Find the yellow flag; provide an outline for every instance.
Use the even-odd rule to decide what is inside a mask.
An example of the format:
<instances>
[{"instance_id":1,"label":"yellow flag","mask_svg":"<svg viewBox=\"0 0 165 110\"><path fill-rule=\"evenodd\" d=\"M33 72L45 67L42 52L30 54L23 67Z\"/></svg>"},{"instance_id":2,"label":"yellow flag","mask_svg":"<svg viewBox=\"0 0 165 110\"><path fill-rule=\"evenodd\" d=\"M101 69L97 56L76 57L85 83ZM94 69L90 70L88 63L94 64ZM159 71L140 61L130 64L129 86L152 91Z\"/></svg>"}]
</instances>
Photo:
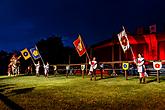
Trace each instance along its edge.
<instances>
[{"instance_id":1,"label":"yellow flag","mask_svg":"<svg viewBox=\"0 0 165 110\"><path fill-rule=\"evenodd\" d=\"M122 66L123 70L128 70L129 67L129 63L122 63Z\"/></svg>"},{"instance_id":2,"label":"yellow flag","mask_svg":"<svg viewBox=\"0 0 165 110\"><path fill-rule=\"evenodd\" d=\"M29 59L31 56L27 48L25 48L25 49L21 51L21 53L25 60Z\"/></svg>"}]
</instances>

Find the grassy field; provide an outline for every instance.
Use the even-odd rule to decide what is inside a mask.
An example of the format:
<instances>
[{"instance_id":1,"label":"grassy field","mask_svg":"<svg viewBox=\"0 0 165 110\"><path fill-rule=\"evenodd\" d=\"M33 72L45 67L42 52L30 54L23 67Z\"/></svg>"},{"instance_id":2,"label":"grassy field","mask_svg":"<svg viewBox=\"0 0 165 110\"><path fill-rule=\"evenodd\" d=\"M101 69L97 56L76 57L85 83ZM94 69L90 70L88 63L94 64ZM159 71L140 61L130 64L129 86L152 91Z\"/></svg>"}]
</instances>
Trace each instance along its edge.
<instances>
[{"instance_id":1,"label":"grassy field","mask_svg":"<svg viewBox=\"0 0 165 110\"><path fill-rule=\"evenodd\" d=\"M114 110L112 109L121 110L139 110L143 109L147 110L165 110L165 78L163 75L161 78L160 83L157 83L155 79L157 77L147 77L147 84L139 84L138 77L131 77L127 80L122 76L111 78L107 78L100 80L98 76L97 81L90 81L88 76L83 79L79 76L70 76L67 78L64 76L59 76L55 77L50 75L48 79L43 76L38 77L34 76L24 76L14 77L0 76L0 110L12 109L16 109L16 110L20 109L33 110L37 109L38 110L71 110L75 109L90 110L100 110L109 109Z\"/></svg>"}]
</instances>

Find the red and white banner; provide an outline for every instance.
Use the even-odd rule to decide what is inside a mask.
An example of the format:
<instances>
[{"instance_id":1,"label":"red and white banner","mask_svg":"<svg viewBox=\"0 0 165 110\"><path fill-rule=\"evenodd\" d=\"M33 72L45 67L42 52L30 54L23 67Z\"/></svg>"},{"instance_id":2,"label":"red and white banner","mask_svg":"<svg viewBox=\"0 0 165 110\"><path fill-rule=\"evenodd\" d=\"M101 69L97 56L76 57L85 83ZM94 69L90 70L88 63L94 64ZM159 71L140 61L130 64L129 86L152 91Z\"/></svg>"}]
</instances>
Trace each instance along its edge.
<instances>
[{"instance_id":1,"label":"red and white banner","mask_svg":"<svg viewBox=\"0 0 165 110\"><path fill-rule=\"evenodd\" d=\"M125 51L129 49L129 47L130 47L128 38L124 28L123 27L123 31L122 31L118 34L118 38L122 48L125 54Z\"/></svg>"},{"instance_id":2,"label":"red and white banner","mask_svg":"<svg viewBox=\"0 0 165 110\"><path fill-rule=\"evenodd\" d=\"M153 66L155 70L160 70L162 67L162 63L160 62L153 62Z\"/></svg>"},{"instance_id":3,"label":"red and white banner","mask_svg":"<svg viewBox=\"0 0 165 110\"><path fill-rule=\"evenodd\" d=\"M86 49L80 35L79 36L73 43L80 57L84 54L86 53Z\"/></svg>"},{"instance_id":4,"label":"red and white banner","mask_svg":"<svg viewBox=\"0 0 165 110\"><path fill-rule=\"evenodd\" d=\"M150 33L156 33L156 24L152 25L149 26Z\"/></svg>"}]
</instances>

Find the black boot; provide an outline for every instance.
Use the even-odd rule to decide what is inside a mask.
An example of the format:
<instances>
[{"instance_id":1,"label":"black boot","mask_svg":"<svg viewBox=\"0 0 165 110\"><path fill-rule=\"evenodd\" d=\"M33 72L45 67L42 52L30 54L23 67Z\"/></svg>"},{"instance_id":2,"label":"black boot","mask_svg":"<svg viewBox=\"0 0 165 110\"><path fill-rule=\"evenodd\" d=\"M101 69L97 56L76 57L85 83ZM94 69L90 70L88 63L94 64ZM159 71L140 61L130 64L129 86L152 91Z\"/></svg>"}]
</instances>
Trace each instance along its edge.
<instances>
[{"instance_id":1,"label":"black boot","mask_svg":"<svg viewBox=\"0 0 165 110\"><path fill-rule=\"evenodd\" d=\"M141 85L142 82L142 78L139 78L140 82Z\"/></svg>"},{"instance_id":2,"label":"black boot","mask_svg":"<svg viewBox=\"0 0 165 110\"><path fill-rule=\"evenodd\" d=\"M92 77L93 77L91 73L90 79L92 82Z\"/></svg>"},{"instance_id":3,"label":"black boot","mask_svg":"<svg viewBox=\"0 0 165 110\"><path fill-rule=\"evenodd\" d=\"M95 74L94 79L96 82L96 76Z\"/></svg>"},{"instance_id":4,"label":"black boot","mask_svg":"<svg viewBox=\"0 0 165 110\"><path fill-rule=\"evenodd\" d=\"M146 83L145 80L145 76L143 79L143 83L145 84Z\"/></svg>"}]
</instances>

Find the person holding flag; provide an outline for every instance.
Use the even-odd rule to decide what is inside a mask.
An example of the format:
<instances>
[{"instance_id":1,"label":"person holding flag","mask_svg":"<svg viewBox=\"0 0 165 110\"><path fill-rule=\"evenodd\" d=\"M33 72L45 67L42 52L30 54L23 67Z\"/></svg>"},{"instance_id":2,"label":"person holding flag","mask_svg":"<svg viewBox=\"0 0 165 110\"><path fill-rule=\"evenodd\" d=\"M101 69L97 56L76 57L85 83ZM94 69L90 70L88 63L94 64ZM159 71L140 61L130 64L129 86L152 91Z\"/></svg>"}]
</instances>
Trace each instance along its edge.
<instances>
[{"instance_id":1,"label":"person holding flag","mask_svg":"<svg viewBox=\"0 0 165 110\"><path fill-rule=\"evenodd\" d=\"M148 76L145 70L144 59L140 53L139 52L137 60L134 59L135 64L136 62L138 73L139 73L139 77L140 83L142 83L142 79L143 79L143 83L145 83L145 76Z\"/></svg>"},{"instance_id":2,"label":"person holding flag","mask_svg":"<svg viewBox=\"0 0 165 110\"><path fill-rule=\"evenodd\" d=\"M95 58L94 56L92 61L89 61L90 67L89 74L87 75L90 75L90 79L91 81L94 74L94 80L96 80L96 71L97 65L96 56Z\"/></svg>"},{"instance_id":3,"label":"person holding flag","mask_svg":"<svg viewBox=\"0 0 165 110\"><path fill-rule=\"evenodd\" d=\"M39 74L40 62L39 60L37 64L34 64L36 68L35 71L36 69L36 76L37 76L41 75Z\"/></svg>"},{"instance_id":4,"label":"person holding flag","mask_svg":"<svg viewBox=\"0 0 165 110\"><path fill-rule=\"evenodd\" d=\"M36 45L35 46L35 47L30 49L31 54L34 60L33 59L33 63L35 59L36 60L40 58L43 64L44 69L45 77L48 76L49 64L48 63L45 65L44 61L41 56L41 54L40 54L38 49ZM38 64L35 64L34 62L34 64L36 68L36 75L39 76L39 73L40 63L38 60Z\"/></svg>"},{"instance_id":5,"label":"person holding flag","mask_svg":"<svg viewBox=\"0 0 165 110\"><path fill-rule=\"evenodd\" d=\"M14 69L15 69L13 65L16 58L16 55L14 53L10 59L10 62L8 66L8 76L11 76L12 73L14 76Z\"/></svg>"},{"instance_id":6,"label":"person holding flag","mask_svg":"<svg viewBox=\"0 0 165 110\"><path fill-rule=\"evenodd\" d=\"M49 67L49 63L47 62L45 66L44 64L44 69L45 77L48 77Z\"/></svg>"}]
</instances>

